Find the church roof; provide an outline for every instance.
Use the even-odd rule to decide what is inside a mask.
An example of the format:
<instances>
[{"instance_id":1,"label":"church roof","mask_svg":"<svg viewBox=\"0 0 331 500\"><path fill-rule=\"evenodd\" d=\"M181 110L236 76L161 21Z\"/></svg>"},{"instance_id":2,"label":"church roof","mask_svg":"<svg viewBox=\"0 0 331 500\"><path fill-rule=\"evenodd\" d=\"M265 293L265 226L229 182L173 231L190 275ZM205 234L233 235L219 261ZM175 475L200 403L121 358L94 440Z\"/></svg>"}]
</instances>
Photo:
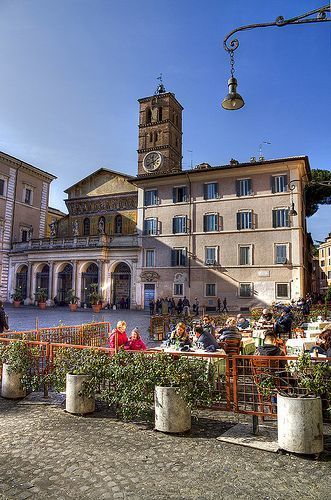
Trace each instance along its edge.
<instances>
[{"instance_id":1,"label":"church roof","mask_svg":"<svg viewBox=\"0 0 331 500\"><path fill-rule=\"evenodd\" d=\"M65 193L69 193L69 191L83 182L87 180L91 177L96 175L102 172L104 172L112 174L123 177L129 180L133 180L135 177L114 170L101 167L95 171L85 177L86 178L81 179L71 186L64 190Z\"/></svg>"}]
</instances>

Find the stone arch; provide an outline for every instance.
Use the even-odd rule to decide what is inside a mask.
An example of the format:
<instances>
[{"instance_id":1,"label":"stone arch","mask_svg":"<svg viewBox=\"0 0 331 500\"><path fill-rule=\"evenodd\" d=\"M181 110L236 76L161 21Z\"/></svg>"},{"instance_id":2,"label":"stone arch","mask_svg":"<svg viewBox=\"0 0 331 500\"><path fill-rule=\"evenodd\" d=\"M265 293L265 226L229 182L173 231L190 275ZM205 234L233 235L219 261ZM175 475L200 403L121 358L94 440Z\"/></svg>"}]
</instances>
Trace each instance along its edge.
<instances>
[{"instance_id":1,"label":"stone arch","mask_svg":"<svg viewBox=\"0 0 331 500\"><path fill-rule=\"evenodd\" d=\"M92 261L86 262L82 265L81 270L81 302L89 306L91 305L90 302L89 294L91 290L91 285L96 283L99 287L99 269L98 264Z\"/></svg>"},{"instance_id":2,"label":"stone arch","mask_svg":"<svg viewBox=\"0 0 331 500\"><path fill-rule=\"evenodd\" d=\"M68 293L68 290L73 288L73 282L74 278L73 273L73 265L68 262L63 262L58 265L57 270L57 290L55 302L59 305L66 305L66 297Z\"/></svg>"},{"instance_id":3,"label":"stone arch","mask_svg":"<svg viewBox=\"0 0 331 500\"><path fill-rule=\"evenodd\" d=\"M48 299L50 298L51 290L50 291L49 275L49 271L50 269L48 263L43 262L45 263L42 263L38 264L35 270L36 274L35 287L35 293L40 289L42 288L47 290Z\"/></svg>"},{"instance_id":4,"label":"stone arch","mask_svg":"<svg viewBox=\"0 0 331 500\"><path fill-rule=\"evenodd\" d=\"M22 298L23 300L27 298L28 296L27 284L28 272L28 267L26 264L22 264L17 267L16 274L15 286L21 290L22 294Z\"/></svg>"},{"instance_id":5,"label":"stone arch","mask_svg":"<svg viewBox=\"0 0 331 500\"><path fill-rule=\"evenodd\" d=\"M131 282L132 270L128 263L124 261L114 263L112 267L112 300L113 304L115 304L117 308L124 309L130 309L131 293Z\"/></svg>"}]
</instances>

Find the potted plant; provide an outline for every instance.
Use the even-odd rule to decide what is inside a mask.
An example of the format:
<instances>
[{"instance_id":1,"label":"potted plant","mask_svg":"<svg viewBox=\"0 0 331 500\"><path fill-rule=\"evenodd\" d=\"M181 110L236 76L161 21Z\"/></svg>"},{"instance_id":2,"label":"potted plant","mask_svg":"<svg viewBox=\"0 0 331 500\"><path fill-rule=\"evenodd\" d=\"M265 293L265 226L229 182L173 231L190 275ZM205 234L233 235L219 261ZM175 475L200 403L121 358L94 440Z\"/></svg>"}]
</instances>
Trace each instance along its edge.
<instances>
[{"instance_id":1,"label":"potted plant","mask_svg":"<svg viewBox=\"0 0 331 500\"><path fill-rule=\"evenodd\" d=\"M92 306L92 309L94 313L99 313L101 309L102 305L102 296L98 291L98 283L94 283L90 285L90 291L88 295L90 301Z\"/></svg>"},{"instance_id":2,"label":"potted plant","mask_svg":"<svg viewBox=\"0 0 331 500\"><path fill-rule=\"evenodd\" d=\"M49 376L49 383L58 391L66 390L66 412L74 414L85 414L92 413L95 408L95 392L96 388L104 378L104 373L106 369L109 356L102 351L90 348L81 349L67 348L62 348L57 351L54 361L52 373Z\"/></svg>"},{"instance_id":3,"label":"potted plant","mask_svg":"<svg viewBox=\"0 0 331 500\"><path fill-rule=\"evenodd\" d=\"M309 352L299 356L297 360L289 362L282 372L272 374L266 372L259 375L258 385L263 395L271 395L277 391L278 444L280 448L294 453L311 454L320 454L323 450L323 418L322 397L326 404L326 411L331 411L331 367L327 361L321 361L310 357Z\"/></svg>"},{"instance_id":4,"label":"potted plant","mask_svg":"<svg viewBox=\"0 0 331 500\"><path fill-rule=\"evenodd\" d=\"M38 288L37 292L35 294L36 300L40 309L45 309L46 307L46 303L48 296L48 290L45 288Z\"/></svg>"},{"instance_id":5,"label":"potted plant","mask_svg":"<svg viewBox=\"0 0 331 500\"><path fill-rule=\"evenodd\" d=\"M39 348L30 346L24 341L12 341L8 343L0 346L0 358L3 364L1 392L2 397L13 399L25 397L27 389L37 390L41 384L42 378L34 368L38 366L39 354Z\"/></svg>"},{"instance_id":6,"label":"potted plant","mask_svg":"<svg viewBox=\"0 0 331 500\"><path fill-rule=\"evenodd\" d=\"M80 299L79 297L75 295L75 290L73 289L69 289L67 293L66 300L66 302L68 302L70 310L71 311L73 312L77 310L78 306L78 302Z\"/></svg>"},{"instance_id":7,"label":"potted plant","mask_svg":"<svg viewBox=\"0 0 331 500\"><path fill-rule=\"evenodd\" d=\"M12 300L13 298L14 307L20 307L21 303L23 299L23 296L21 287L16 287L14 291L11 295Z\"/></svg>"},{"instance_id":8,"label":"potted plant","mask_svg":"<svg viewBox=\"0 0 331 500\"><path fill-rule=\"evenodd\" d=\"M153 407L155 412L155 428L160 431L172 433L185 432L191 428L191 410L199 405L207 405L211 403L214 384L210 365L203 359L194 359L182 356L178 360L170 355L162 353L150 356L143 353L133 353L129 351L122 350L116 354L110 357L106 375L108 382L101 394L102 400L114 407L118 416L128 420L151 420L153 416Z\"/></svg>"}]
</instances>

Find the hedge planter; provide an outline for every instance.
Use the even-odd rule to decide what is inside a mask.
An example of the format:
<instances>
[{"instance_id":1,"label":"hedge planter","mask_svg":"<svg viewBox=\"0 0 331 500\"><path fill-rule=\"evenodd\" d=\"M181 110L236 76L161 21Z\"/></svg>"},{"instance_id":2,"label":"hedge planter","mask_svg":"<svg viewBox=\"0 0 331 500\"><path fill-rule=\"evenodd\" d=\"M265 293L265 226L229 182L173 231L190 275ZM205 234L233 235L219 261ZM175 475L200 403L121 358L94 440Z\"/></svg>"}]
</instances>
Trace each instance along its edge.
<instances>
[{"instance_id":1,"label":"hedge planter","mask_svg":"<svg viewBox=\"0 0 331 500\"><path fill-rule=\"evenodd\" d=\"M191 428L191 411L187 404L177 392L175 387L167 387L155 386L155 429L162 432L169 433L181 433L189 431Z\"/></svg>"},{"instance_id":2,"label":"hedge planter","mask_svg":"<svg viewBox=\"0 0 331 500\"><path fill-rule=\"evenodd\" d=\"M21 381L22 373L18 372L9 371L10 365L4 363L3 366L2 375L1 396L5 398L11 399L15 399L22 398L26 396L26 390L22 386Z\"/></svg>"},{"instance_id":3,"label":"hedge planter","mask_svg":"<svg viewBox=\"0 0 331 500\"><path fill-rule=\"evenodd\" d=\"M86 414L93 413L95 409L95 398L83 395L80 394L84 387L84 382L88 381L90 377L89 375L74 375L68 373L66 376L66 412L74 414Z\"/></svg>"},{"instance_id":4,"label":"hedge planter","mask_svg":"<svg viewBox=\"0 0 331 500\"><path fill-rule=\"evenodd\" d=\"M295 398L278 395L277 400L278 439L278 444L280 448L290 452L304 454L320 454L323 450L323 429L322 406L321 398L317 397Z\"/></svg>"}]
</instances>

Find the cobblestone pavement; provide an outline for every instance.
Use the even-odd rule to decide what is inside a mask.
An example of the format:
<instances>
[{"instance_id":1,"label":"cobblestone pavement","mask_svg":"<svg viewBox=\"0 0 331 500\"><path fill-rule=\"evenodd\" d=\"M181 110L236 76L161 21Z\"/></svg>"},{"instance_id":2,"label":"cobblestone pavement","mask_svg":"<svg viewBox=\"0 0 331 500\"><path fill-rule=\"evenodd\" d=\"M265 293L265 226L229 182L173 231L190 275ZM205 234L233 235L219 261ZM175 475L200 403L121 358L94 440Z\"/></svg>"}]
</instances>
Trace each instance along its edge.
<instances>
[{"instance_id":1,"label":"cobblestone pavement","mask_svg":"<svg viewBox=\"0 0 331 500\"><path fill-rule=\"evenodd\" d=\"M35 328L36 324L36 318L38 318L39 327L49 327L58 326L60 321L66 325L77 325L94 321L109 321L112 328L115 327L118 320L123 319L127 322L127 332L129 336L132 329L137 326L140 330L145 341L149 342L148 330L150 317L147 311L124 310L103 310L98 314L94 314L91 309L80 309L75 312L70 312L69 307L51 307L41 311L38 307L30 306L23 306L18 309L6 304L5 309L9 319L9 325L11 330L21 331Z\"/></svg>"},{"instance_id":2,"label":"cobblestone pavement","mask_svg":"<svg viewBox=\"0 0 331 500\"><path fill-rule=\"evenodd\" d=\"M130 499L197 499L201 500L230 498L266 500L287 499L314 499L325 500L330 498L330 463L289 455L279 455L220 442L215 439L237 421L230 414L204 412L189 435L173 436L154 432L151 426L120 422L101 408L92 416L82 417L68 415L60 406L21 405L16 402L0 399L0 436L1 442L0 481L0 498L9 499Z\"/></svg>"}]
</instances>

